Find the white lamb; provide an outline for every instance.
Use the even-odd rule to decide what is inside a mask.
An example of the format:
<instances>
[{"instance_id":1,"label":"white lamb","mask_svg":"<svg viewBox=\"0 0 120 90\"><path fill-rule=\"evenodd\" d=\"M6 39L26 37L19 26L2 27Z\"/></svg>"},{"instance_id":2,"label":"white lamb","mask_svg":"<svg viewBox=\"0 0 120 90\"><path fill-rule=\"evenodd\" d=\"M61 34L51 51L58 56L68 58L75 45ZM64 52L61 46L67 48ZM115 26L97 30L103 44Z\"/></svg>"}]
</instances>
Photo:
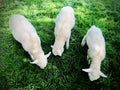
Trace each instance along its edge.
<instances>
[{"instance_id":1,"label":"white lamb","mask_svg":"<svg viewBox=\"0 0 120 90\"><path fill-rule=\"evenodd\" d=\"M86 42L88 46L88 51L87 60L91 61L91 64L89 69L82 69L83 71L88 72L89 78L91 81L97 80L101 76L106 78L107 76L103 74L100 70L102 60L105 58L106 51L105 48L105 41L103 36L101 30L94 25L88 30L88 31L86 35L84 37L81 44L83 46L84 46Z\"/></svg>"},{"instance_id":2,"label":"white lamb","mask_svg":"<svg viewBox=\"0 0 120 90\"><path fill-rule=\"evenodd\" d=\"M35 61L31 62L31 64L36 64L42 69L44 69L46 67L47 63L47 57L49 57L51 52L49 52L46 56L44 53L41 47L41 42L39 37L36 32L35 28L33 26L24 16L15 14L16 15L12 15L9 21L9 27L11 28L13 36L17 41L21 43L23 48L24 48L24 50L28 52L33 60Z\"/></svg>"},{"instance_id":3,"label":"white lamb","mask_svg":"<svg viewBox=\"0 0 120 90\"><path fill-rule=\"evenodd\" d=\"M64 52L64 46L66 41L66 47L68 50L69 46L69 41L71 34L71 30L74 26L75 22L74 11L72 8L73 7L68 6L64 6L66 7L63 7L58 15L57 15L56 19L54 32L55 36L55 40L54 45L50 46L52 47L52 51L55 56L58 55L58 56L62 56L63 50Z\"/></svg>"}]
</instances>

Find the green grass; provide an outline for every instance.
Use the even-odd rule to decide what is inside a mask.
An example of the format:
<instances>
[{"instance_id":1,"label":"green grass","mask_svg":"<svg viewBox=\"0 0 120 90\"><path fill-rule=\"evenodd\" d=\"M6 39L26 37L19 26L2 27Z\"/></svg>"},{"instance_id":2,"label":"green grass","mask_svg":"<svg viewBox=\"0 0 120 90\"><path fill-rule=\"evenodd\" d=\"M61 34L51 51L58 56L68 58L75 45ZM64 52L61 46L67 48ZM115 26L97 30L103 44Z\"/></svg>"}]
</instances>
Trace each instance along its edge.
<instances>
[{"instance_id":1,"label":"green grass","mask_svg":"<svg viewBox=\"0 0 120 90\"><path fill-rule=\"evenodd\" d=\"M120 0L4 0L0 1L0 90L36 90L40 89L47 90L79 90L86 89L97 90L95 89L104 90L119 90L120 80L120 50L119 52L120 46L120 18ZM65 50L62 57L56 57L52 54L48 59L48 63L47 67L43 70L38 67L38 66L30 64L31 59L28 53L24 51L22 47L13 37L9 28L8 23L9 19L12 14L20 14L25 16L33 25L36 29L38 34L41 39L43 51L47 53L52 50L50 46L54 43L54 34L55 18L58 13L62 7L68 5L74 7L76 21L75 25L73 29L70 41L70 46L69 50ZM108 77L107 79L101 78L95 81L91 82L88 77L87 73L84 72L80 69L90 67L87 63L86 57L87 53L87 45L83 49L80 44L83 37L89 28L93 24L101 28L106 41L106 56L102 64L102 70Z\"/></svg>"}]
</instances>

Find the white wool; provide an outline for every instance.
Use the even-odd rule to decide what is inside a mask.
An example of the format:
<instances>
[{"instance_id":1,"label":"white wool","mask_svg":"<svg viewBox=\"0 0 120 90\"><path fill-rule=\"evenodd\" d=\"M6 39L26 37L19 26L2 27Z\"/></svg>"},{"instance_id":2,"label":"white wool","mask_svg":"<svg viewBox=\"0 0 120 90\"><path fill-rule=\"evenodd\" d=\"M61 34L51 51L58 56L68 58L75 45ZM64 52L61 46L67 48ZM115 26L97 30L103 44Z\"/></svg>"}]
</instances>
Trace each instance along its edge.
<instances>
[{"instance_id":1,"label":"white wool","mask_svg":"<svg viewBox=\"0 0 120 90\"><path fill-rule=\"evenodd\" d=\"M100 70L102 60L105 58L106 51L105 48L105 41L103 36L101 30L94 25L88 30L88 31L86 35L84 37L81 44L83 47L86 42L88 46L88 52L87 59L91 61L91 64L89 69L83 69L83 71L88 72L89 79L92 81L97 80L99 77L100 79L100 76L104 77L108 77L107 76L103 74Z\"/></svg>"},{"instance_id":2,"label":"white wool","mask_svg":"<svg viewBox=\"0 0 120 90\"><path fill-rule=\"evenodd\" d=\"M66 47L68 50L69 46L69 41L71 34L71 30L74 26L75 22L74 11L72 8L73 7L68 6L64 6L66 7L63 7L57 16L56 19L54 32L55 36L55 41L53 46L52 47L52 51L54 55L58 55L61 56L64 51L64 46L66 41Z\"/></svg>"},{"instance_id":3,"label":"white wool","mask_svg":"<svg viewBox=\"0 0 120 90\"><path fill-rule=\"evenodd\" d=\"M34 61L30 63L35 64L37 64L41 69L45 69L43 68L46 67L47 63L47 57L51 54L49 53L48 55L44 55L44 53L41 46L41 42L39 37L36 32L35 28L33 26L24 16L15 14L13 15L12 15L9 21L9 27L11 28L13 36L18 42L22 44L22 46L26 52L27 51L30 55L31 57Z\"/></svg>"}]
</instances>

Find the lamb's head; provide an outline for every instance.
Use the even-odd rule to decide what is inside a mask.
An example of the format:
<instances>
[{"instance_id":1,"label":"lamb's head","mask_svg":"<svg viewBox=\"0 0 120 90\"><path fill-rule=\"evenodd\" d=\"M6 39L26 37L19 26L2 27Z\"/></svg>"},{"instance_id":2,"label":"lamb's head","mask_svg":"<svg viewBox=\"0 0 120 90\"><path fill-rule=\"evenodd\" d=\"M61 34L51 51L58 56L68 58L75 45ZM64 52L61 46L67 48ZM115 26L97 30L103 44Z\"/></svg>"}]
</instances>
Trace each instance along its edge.
<instances>
[{"instance_id":1,"label":"lamb's head","mask_svg":"<svg viewBox=\"0 0 120 90\"><path fill-rule=\"evenodd\" d=\"M53 46L51 46L52 48L52 52L56 57L56 55L61 56L62 56L62 54L64 50L63 46L62 48L58 48Z\"/></svg>"},{"instance_id":2,"label":"lamb's head","mask_svg":"<svg viewBox=\"0 0 120 90\"><path fill-rule=\"evenodd\" d=\"M99 70L98 72L98 70L94 70L89 68L90 69L82 69L83 71L88 72L88 74L90 81L93 81L99 79L100 77L101 76L105 78L106 78L108 77Z\"/></svg>"},{"instance_id":3,"label":"lamb's head","mask_svg":"<svg viewBox=\"0 0 120 90\"><path fill-rule=\"evenodd\" d=\"M32 64L36 64L37 65L42 69L44 69L46 67L47 63L47 58L50 56L51 52L50 52L46 55L41 55L41 57L40 58L35 60L32 62L30 63Z\"/></svg>"}]
</instances>

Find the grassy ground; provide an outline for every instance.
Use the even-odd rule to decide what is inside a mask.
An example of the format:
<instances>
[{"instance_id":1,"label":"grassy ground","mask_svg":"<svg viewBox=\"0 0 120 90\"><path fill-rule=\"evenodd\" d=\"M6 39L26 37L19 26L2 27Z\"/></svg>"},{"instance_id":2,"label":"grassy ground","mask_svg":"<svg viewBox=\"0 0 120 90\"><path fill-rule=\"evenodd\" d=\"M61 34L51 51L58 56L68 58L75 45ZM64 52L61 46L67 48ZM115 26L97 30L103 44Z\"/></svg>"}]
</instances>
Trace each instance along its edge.
<instances>
[{"instance_id":1,"label":"grassy ground","mask_svg":"<svg viewBox=\"0 0 120 90\"><path fill-rule=\"evenodd\" d=\"M119 52L120 46L120 19L120 0L0 0L0 90L35 90L39 89L48 90L77 90L87 89L96 90L96 89L103 90L119 90L120 80L120 50ZM65 50L62 57L56 57L52 55L49 58L47 67L42 71L38 66L30 64L31 59L27 52L24 51L20 43L16 42L11 33L10 29L8 25L8 21L11 15L16 13L17 14L21 14L25 16L33 25L36 28L37 32L41 39L43 49L47 54L51 49L50 45L54 43L54 24L55 18L61 8L66 5L69 5L73 7L75 12L76 23L74 28L72 34L70 41L70 46L69 50ZM89 81L87 73L85 73L80 69L90 67L87 63L86 57L87 47L82 48L80 44L83 37L92 24L94 24L100 28L101 28L106 41L106 57L102 63L102 70L108 77L107 79L101 78L93 82Z\"/></svg>"}]
</instances>

